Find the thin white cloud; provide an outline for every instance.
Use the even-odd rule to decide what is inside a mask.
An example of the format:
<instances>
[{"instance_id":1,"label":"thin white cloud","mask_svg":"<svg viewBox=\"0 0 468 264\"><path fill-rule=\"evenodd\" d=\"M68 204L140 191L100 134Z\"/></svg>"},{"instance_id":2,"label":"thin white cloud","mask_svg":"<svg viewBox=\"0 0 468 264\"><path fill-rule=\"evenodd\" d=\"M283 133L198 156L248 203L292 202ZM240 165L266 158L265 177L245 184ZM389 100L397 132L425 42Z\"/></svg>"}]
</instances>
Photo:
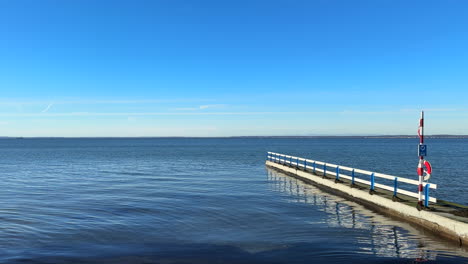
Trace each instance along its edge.
<instances>
[{"instance_id":1,"label":"thin white cloud","mask_svg":"<svg viewBox=\"0 0 468 264\"><path fill-rule=\"evenodd\" d=\"M110 104L145 104L168 103L195 102L209 102L214 100L209 99L197 98L179 98L175 99L131 99L127 100L111 99L66 99L53 100L55 105L64 104L81 104L85 105ZM18 99L14 99L0 98L0 105L8 106L13 105L34 105L47 104L51 101L38 100Z\"/></svg>"},{"instance_id":2,"label":"thin white cloud","mask_svg":"<svg viewBox=\"0 0 468 264\"><path fill-rule=\"evenodd\" d=\"M217 109L226 107L226 105L224 104L210 104L206 105L201 105L197 107L190 107L174 108L170 110L179 111L196 111L210 109L216 108Z\"/></svg>"},{"instance_id":3,"label":"thin white cloud","mask_svg":"<svg viewBox=\"0 0 468 264\"><path fill-rule=\"evenodd\" d=\"M45 113L49 111L48 110L55 104L53 103L49 103L46 108L41 111L41 113Z\"/></svg>"},{"instance_id":4,"label":"thin white cloud","mask_svg":"<svg viewBox=\"0 0 468 264\"><path fill-rule=\"evenodd\" d=\"M407 109L385 110L379 111L381 110L375 111L365 111L347 110L343 110L338 112L342 114L357 115L371 115L388 114L397 115L406 114L414 112L414 113L418 113L422 110L426 112L460 112L460 113L468 111L468 109L456 109L435 108L431 109Z\"/></svg>"},{"instance_id":5,"label":"thin white cloud","mask_svg":"<svg viewBox=\"0 0 468 264\"><path fill-rule=\"evenodd\" d=\"M200 109L201 108L193 107L185 107L181 108L174 108L170 110L177 111L196 111Z\"/></svg>"},{"instance_id":6,"label":"thin white cloud","mask_svg":"<svg viewBox=\"0 0 468 264\"><path fill-rule=\"evenodd\" d=\"M236 115L241 116L264 115L318 115L333 114L356 115L367 115L388 114L397 115L406 113L399 111L352 111L348 110L340 111L269 111L262 111L254 112L256 111L236 112L218 112L192 111L193 108L178 108L181 110L187 110L184 112L80 112L50 113L46 111L53 105L49 106L40 113L20 113L16 112L8 113L0 113L0 117L73 117L73 116L77 117L81 116L85 117L113 116L232 116ZM456 113L465 115L468 114L468 110L458 110Z\"/></svg>"},{"instance_id":7,"label":"thin white cloud","mask_svg":"<svg viewBox=\"0 0 468 264\"><path fill-rule=\"evenodd\" d=\"M429 108L425 109L423 108L421 109L402 109L399 111L406 112L418 112L422 111L429 112L453 112L462 111L466 111L466 109L462 109L448 108Z\"/></svg>"},{"instance_id":8,"label":"thin white cloud","mask_svg":"<svg viewBox=\"0 0 468 264\"><path fill-rule=\"evenodd\" d=\"M212 104L210 105L203 105L199 106L199 109L203 109L202 110L204 109L213 108L222 108L226 106L225 104Z\"/></svg>"},{"instance_id":9,"label":"thin white cloud","mask_svg":"<svg viewBox=\"0 0 468 264\"><path fill-rule=\"evenodd\" d=\"M91 116L89 117L98 116L185 116L183 115L192 116L212 116L244 115L275 115L279 114L286 115L309 114L323 114L327 112L142 112L138 113L118 112L111 113L101 112L80 112L58 113L49 113L0 113L0 117L62 117L85 116Z\"/></svg>"}]
</instances>

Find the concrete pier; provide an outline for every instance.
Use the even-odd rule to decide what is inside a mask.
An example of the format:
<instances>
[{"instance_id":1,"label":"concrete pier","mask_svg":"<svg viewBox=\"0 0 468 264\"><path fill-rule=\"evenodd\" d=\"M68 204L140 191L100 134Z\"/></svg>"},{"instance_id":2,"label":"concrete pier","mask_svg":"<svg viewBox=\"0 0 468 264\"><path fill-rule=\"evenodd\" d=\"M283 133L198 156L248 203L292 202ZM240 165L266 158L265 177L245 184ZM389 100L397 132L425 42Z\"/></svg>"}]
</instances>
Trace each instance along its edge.
<instances>
[{"instance_id":1,"label":"concrete pier","mask_svg":"<svg viewBox=\"0 0 468 264\"><path fill-rule=\"evenodd\" d=\"M417 201L414 197L399 195L398 199L394 199L392 193L387 190L376 188L374 192L369 192L368 188L359 184L350 184L350 181L345 179L337 181L333 175L328 175L327 171L321 173L299 166L294 166L294 164L280 164L267 159L266 166L315 185L320 188L359 203L371 209L379 212L399 219L417 225L422 228L453 241L464 247L468 247L468 218L462 214L457 215L457 208L462 209L459 205L451 204L440 201L423 210L416 209Z\"/></svg>"}]
</instances>

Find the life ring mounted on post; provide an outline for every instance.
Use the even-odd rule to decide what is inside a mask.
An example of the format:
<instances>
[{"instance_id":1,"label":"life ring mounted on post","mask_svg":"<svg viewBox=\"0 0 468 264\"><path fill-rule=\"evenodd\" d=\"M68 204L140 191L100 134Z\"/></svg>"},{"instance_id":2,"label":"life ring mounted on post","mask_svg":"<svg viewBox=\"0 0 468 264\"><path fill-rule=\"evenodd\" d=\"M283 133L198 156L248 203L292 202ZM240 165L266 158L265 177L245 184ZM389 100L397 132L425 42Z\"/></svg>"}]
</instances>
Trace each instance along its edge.
<instances>
[{"instance_id":1,"label":"life ring mounted on post","mask_svg":"<svg viewBox=\"0 0 468 264\"><path fill-rule=\"evenodd\" d=\"M423 180L426 181L427 181L430 179L432 171L432 167L430 163L427 160L421 159L418 165L417 172L419 176L424 176Z\"/></svg>"}]
</instances>

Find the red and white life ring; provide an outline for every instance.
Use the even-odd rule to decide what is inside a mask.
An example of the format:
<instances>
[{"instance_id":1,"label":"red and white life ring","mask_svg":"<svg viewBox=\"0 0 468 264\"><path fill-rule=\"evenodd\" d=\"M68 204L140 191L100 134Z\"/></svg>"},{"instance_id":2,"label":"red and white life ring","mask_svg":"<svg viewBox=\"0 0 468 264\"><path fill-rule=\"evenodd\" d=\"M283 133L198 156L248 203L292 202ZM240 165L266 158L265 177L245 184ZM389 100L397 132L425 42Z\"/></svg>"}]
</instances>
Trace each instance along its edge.
<instances>
[{"instance_id":1,"label":"red and white life ring","mask_svg":"<svg viewBox=\"0 0 468 264\"><path fill-rule=\"evenodd\" d=\"M424 181L426 181L430 179L432 171L432 167L430 163L426 160L420 160L420 161L418 165L417 172L419 176L424 176Z\"/></svg>"}]
</instances>

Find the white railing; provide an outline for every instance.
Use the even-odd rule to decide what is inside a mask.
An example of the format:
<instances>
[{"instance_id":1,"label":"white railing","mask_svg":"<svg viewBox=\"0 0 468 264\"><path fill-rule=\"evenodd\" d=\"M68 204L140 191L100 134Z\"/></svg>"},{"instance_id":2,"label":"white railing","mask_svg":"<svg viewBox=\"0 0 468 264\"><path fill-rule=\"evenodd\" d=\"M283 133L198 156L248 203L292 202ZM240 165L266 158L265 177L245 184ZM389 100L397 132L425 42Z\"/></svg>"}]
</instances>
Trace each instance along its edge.
<instances>
[{"instance_id":1,"label":"white railing","mask_svg":"<svg viewBox=\"0 0 468 264\"><path fill-rule=\"evenodd\" d=\"M363 170L334 164L287 155L271 152L267 152L267 159L273 162L304 169L305 170L310 170L314 173L319 172L325 176L329 175L334 176L337 181L341 178L350 180L352 185L358 182L364 184L370 187L371 192L375 191L375 187L393 192L393 196L397 198L397 194L401 194L412 197L418 198L419 196L418 192L412 192L398 188L398 183L404 183L419 186L419 182L418 181L391 175ZM429 196L429 189L438 189L436 184L423 183L424 193L424 200L436 203L437 199ZM375 178L381 178L393 181L393 186L386 185L375 182ZM360 179L356 174L369 175L371 180ZM350 174L344 174L342 171L350 172Z\"/></svg>"}]
</instances>

